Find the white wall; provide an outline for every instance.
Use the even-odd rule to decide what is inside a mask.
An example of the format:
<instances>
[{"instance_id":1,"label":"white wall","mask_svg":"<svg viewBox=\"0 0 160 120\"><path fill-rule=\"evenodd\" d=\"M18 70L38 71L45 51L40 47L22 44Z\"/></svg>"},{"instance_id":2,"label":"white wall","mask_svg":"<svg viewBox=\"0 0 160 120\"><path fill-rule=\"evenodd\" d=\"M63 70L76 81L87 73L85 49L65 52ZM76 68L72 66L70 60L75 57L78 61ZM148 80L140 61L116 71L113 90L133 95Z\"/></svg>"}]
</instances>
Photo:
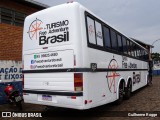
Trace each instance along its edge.
<instances>
[{"instance_id":1,"label":"white wall","mask_svg":"<svg viewBox=\"0 0 160 120\"><path fill-rule=\"evenodd\" d=\"M15 80L17 81L22 80L22 61L18 61L4 60L0 60L0 80L5 81L11 81Z\"/></svg>"}]
</instances>

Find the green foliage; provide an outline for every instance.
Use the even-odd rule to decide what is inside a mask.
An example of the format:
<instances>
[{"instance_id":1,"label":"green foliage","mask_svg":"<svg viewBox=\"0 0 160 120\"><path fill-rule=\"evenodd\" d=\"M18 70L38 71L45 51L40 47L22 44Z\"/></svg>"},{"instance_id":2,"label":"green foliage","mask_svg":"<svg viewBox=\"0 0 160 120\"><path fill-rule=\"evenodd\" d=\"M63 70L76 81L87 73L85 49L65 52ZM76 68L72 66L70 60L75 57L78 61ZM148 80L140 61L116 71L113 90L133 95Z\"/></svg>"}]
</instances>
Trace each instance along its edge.
<instances>
[{"instance_id":1,"label":"green foliage","mask_svg":"<svg viewBox=\"0 0 160 120\"><path fill-rule=\"evenodd\" d=\"M160 53L155 52L157 53L152 53L152 59L155 61L160 61Z\"/></svg>"}]
</instances>

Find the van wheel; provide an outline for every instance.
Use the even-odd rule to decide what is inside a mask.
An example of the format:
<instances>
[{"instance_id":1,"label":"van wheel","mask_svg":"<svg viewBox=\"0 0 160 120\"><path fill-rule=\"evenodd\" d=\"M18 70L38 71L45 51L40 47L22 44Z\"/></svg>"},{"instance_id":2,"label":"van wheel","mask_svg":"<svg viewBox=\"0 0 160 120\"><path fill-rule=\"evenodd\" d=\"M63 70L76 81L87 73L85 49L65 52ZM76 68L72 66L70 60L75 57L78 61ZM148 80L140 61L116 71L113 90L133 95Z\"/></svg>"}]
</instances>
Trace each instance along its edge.
<instances>
[{"instance_id":1,"label":"van wheel","mask_svg":"<svg viewBox=\"0 0 160 120\"><path fill-rule=\"evenodd\" d=\"M122 81L119 86L119 97L117 101L116 102L117 105L121 104L123 100L124 94L124 85Z\"/></svg>"},{"instance_id":2,"label":"van wheel","mask_svg":"<svg viewBox=\"0 0 160 120\"><path fill-rule=\"evenodd\" d=\"M129 99L131 96L132 86L132 82L130 80L129 82L126 89L125 90L125 94L124 98L127 99Z\"/></svg>"}]
</instances>

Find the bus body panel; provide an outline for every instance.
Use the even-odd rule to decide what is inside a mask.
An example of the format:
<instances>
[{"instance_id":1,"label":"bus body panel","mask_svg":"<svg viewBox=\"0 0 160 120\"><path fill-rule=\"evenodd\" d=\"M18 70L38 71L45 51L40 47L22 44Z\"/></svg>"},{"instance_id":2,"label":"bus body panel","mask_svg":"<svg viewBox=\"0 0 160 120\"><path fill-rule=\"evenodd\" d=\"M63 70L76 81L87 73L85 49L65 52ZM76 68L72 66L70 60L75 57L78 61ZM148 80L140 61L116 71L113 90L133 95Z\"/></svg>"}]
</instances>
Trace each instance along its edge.
<instances>
[{"instance_id":1,"label":"bus body panel","mask_svg":"<svg viewBox=\"0 0 160 120\"><path fill-rule=\"evenodd\" d=\"M24 95L24 102L28 103L37 104L51 106L64 107L69 108L80 109L84 109L82 101L83 101L83 97L76 97L76 99L71 99L71 97L65 96L52 95L52 101L46 101L42 100L42 95L40 94L41 95L33 94L26 94L28 95Z\"/></svg>"},{"instance_id":2,"label":"bus body panel","mask_svg":"<svg viewBox=\"0 0 160 120\"><path fill-rule=\"evenodd\" d=\"M25 81L24 87L25 89L40 90L55 90L60 91L58 90L63 91L74 91L74 90L73 73L53 73L55 74L51 73L40 73L42 74L36 73L32 73L30 74L26 74L24 75L25 79L24 83Z\"/></svg>"},{"instance_id":3,"label":"bus body panel","mask_svg":"<svg viewBox=\"0 0 160 120\"><path fill-rule=\"evenodd\" d=\"M82 67L83 61L82 62L83 57L82 52L81 37L80 14L79 9L80 5L76 3L72 4L65 4L56 7L52 7L33 14L33 15L28 16L25 20L23 39L23 53L24 67L24 71L29 71L29 73L24 73L24 101L27 103L41 104L46 105L64 107L79 109L84 109L83 96L74 96L74 94L79 93L75 91L74 84L74 73L69 71L71 67L72 68L77 67ZM68 72L44 72L46 70L50 71L54 70L58 70L68 69ZM48 92L52 92L56 94L54 95L46 94ZM37 30L38 28L38 32L34 32ZM38 72L42 70L43 72ZM37 29L34 28L37 27ZM85 83L82 84L85 85Z\"/></svg>"},{"instance_id":4,"label":"bus body panel","mask_svg":"<svg viewBox=\"0 0 160 120\"><path fill-rule=\"evenodd\" d=\"M111 72L95 72L89 73L87 74L87 78L83 81L86 82L87 82L88 89L87 94L88 92L88 99L91 100L92 100L92 107L95 107L101 104L109 103L114 101L118 99L118 86L121 79L122 78L125 80L126 86L128 82L128 76L131 76L132 82L133 80L133 72L135 72L135 74L139 74L139 71L120 71L116 72L119 76L115 78L110 79L107 79L107 75L112 75L113 72L109 71ZM114 67L118 69L125 69L124 62L128 64L133 63L137 65L137 68L135 69L143 69L147 68L147 62L144 63L144 62L120 55L115 54L107 52L107 53L93 48L88 47L87 42L87 37L86 25L85 16L84 14L85 10L84 8L81 12L82 22L82 30L85 30L81 33L83 33L82 37L83 49L83 60L84 64L83 65L88 68L90 67L91 63L95 63L97 64L97 68L105 68L103 69L109 68L110 65L112 60L115 59L116 64L118 64ZM143 75L141 75L141 82L137 83L133 85L133 81L132 84L133 88L132 91L134 91L146 85L146 77ZM114 89L114 85L111 83L115 81L115 87ZM111 88L109 91L109 84ZM147 72L146 70L145 75Z\"/></svg>"},{"instance_id":5,"label":"bus body panel","mask_svg":"<svg viewBox=\"0 0 160 120\"><path fill-rule=\"evenodd\" d=\"M116 54L92 48L88 46L86 24L85 11L89 11L78 3L74 2L74 3L65 4L47 9L36 13L26 18L25 23L24 30L23 45L23 49L24 71L43 71L43 73L24 73L24 90L40 91L36 93L24 93L24 101L28 103L40 104L44 105L62 107L78 109L87 109L91 108L115 101L120 97L118 95L119 91L119 84L121 80L125 80L125 86L127 86L130 77L132 81L132 92L146 85L146 78L147 70L139 71L135 69L147 69L147 62ZM42 29L44 30L38 35L37 33L37 38L45 34L46 38L39 38L43 41L36 40L36 33L29 36L29 32L34 30L29 30L28 26L32 26L35 21L32 20L41 20L42 22L39 21L39 24L43 24ZM74 75L77 73L81 73L83 76L83 91L81 96L73 96L80 92L75 91L74 84ZM97 63L97 69L122 69L118 71L102 71L100 72L86 71L91 68L91 63ZM58 93L54 95L48 95L52 97L49 102L44 99L49 99L46 94L42 94L44 91ZM37 56L43 56L43 54L55 54L59 54L56 56L47 57L43 59ZM63 26L59 27L55 26L61 21L66 21ZM63 66L57 67L45 67L54 64L58 65L59 64L63 64ZM45 60L49 62L48 58L51 59L55 58L55 62L50 62L44 63ZM70 69L82 69L82 71L78 71L70 72L69 73ZM65 28L65 31L56 32L61 28ZM50 29L52 33L46 34L45 31L49 32ZM63 69L67 69L68 71L62 72ZM52 70L53 72L44 72L48 70L48 71ZM37 55L36 60L33 56ZM60 72L56 72L53 70L57 70ZM35 69L33 66L37 65ZM61 93L68 93L65 95ZM94 15L91 11L90 13Z\"/></svg>"}]
</instances>

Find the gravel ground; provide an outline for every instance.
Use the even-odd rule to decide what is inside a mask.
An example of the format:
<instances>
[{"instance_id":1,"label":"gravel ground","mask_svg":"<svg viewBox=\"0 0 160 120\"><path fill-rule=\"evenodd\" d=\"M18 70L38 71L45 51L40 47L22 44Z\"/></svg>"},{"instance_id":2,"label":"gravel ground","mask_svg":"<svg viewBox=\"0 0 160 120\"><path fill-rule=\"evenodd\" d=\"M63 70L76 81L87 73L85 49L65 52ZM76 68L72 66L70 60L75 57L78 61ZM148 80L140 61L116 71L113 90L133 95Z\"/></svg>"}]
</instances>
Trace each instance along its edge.
<instances>
[{"instance_id":1,"label":"gravel ground","mask_svg":"<svg viewBox=\"0 0 160 120\"><path fill-rule=\"evenodd\" d=\"M158 77L154 77L153 80L153 85L145 87L133 93L131 98L128 100L124 100L122 104L118 105L116 105L113 103L105 105L89 110L81 111L69 109L57 108L52 108L46 111L45 106L29 104L23 103L23 112L28 111L35 111L44 112L49 114L48 116L52 114L52 117L44 118L23 118L24 119L28 120L32 119L36 120L43 119L52 119L57 120L66 119L81 119L102 120L156 120L160 120L160 76ZM123 113L125 116L129 113L139 113L138 111L142 112L145 111L144 113L148 112L153 113L159 114L159 117L123 117ZM6 105L0 105L0 111L15 111L16 109L16 107L5 104ZM21 120L22 118L4 118L0 118L0 120L12 120L16 119L17 120ZM106 115L110 115L113 117L106 117L108 116ZM112 113L113 115L110 114ZM117 116L115 117L112 116Z\"/></svg>"}]
</instances>

